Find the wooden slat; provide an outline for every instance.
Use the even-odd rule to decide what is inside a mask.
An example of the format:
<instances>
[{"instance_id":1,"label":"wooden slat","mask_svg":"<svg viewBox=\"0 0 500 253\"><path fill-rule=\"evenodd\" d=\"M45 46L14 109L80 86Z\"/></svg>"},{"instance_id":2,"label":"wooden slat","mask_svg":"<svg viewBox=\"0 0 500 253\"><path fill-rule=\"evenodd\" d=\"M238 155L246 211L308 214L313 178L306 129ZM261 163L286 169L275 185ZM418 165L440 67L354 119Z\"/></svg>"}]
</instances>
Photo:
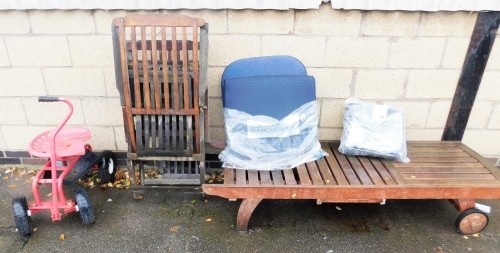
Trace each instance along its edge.
<instances>
[{"instance_id":1,"label":"wooden slat","mask_svg":"<svg viewBox=\"0 0 500 253\"><path fill-rule=\"evenodd\" d=\"M273 184L271 182L270 171L259 171L260 179L260 183L263 185L269 185Z\"/></svg>"},{"instance_id":2,"label":"wooden slat","mask_svg":"<svg viewBox=\"0 0 500 253\"><path fill-rule=\"evenodd\" d=\"M476 158L470 157L443 157L439 158L427 157L425 158L416 158L410 159L411 164L412 163L427 163L431 162L436 163L455 163L459 162L468 163L477 162Z\"/></svg>"},{"instance_id":3,"label":"wooden slat","mask_svg":"<svg viewBox=\"0 0 500 253\"><path fill-rule=\"evenodd\" d=\"M308 171L313 184L316 185L324 185L324 183L320 173L318 167L314 161L312 162L306 163L306 167Z\"/></svg>"},{"instance_id":4,"label":"wooden slat","mask_svg":"<svg viewBox=\"0 0 500 253\"><path fill-rule=\"evenodd\" d=\"M248 182L249 186L257 186L259 185L258 172L257 170L249 170L247 171L248 177Z\"/></svg>"},{"instance_id":5,"label":"wooden slat","mask_svg":"<svg viewBox=\"0 0 500 253\"><path fill-rule=\"evenodd\" d=\"M173 66L173 95L172 93L174 104L173 109L179 109L179 95L178 86L179 82L178 77L178 67L177 63L178 55L177 43L172 43L172 50ZM172 27L172 41L177 41L176 27Z\"/></svg>"},{"instance_id":6,"label":"wooden slat","mask_svg":"<svg viewBox=\"0 0 500 253\"><path fill-rule=\"evenodd\" d=\"M145 115L144 117L143 115L143 119L144 133L143 131L144 137L144 141L143 146L144 150L151 150L151 144L150 146L151 141L150 137L150 130L151 126L150 121L150 117L149 115Z\"/></svg>"},{"instance_id":7,"label":"wooden slat","mask_svg":"<svg viewBox=\"0 0 500 253\"><path fill-rule=\"evenodd\" d=\"M157 138L156 131L158 126L156 122L156 115L152 115L151 118L151 149L156 150L158 146L157 145Z\"/></svg>"},{"instance_id":8,"label":"wooden slat","mask_svg":"<svg viewBox=\"0 0 500 253\"><path fill-rule=\"evenodd\" d=\"M316 161L318 168L320 172L324 182L324 184L329 185L336 185L337 183L331 172L325 159L326 158L322 158Z\"/></svg>"},{"instance_id":9,"label":"wooden slat","mask_svg":"<svg viewBox=\"0 0 500 253\"><path fill-rule=\"evenodd\" d=\"M427 153L421 152L423 153L419 153L411 152L413 153L408 153L408 158L409 156L410 160L417 158L440 158L459 157L470 157L470 155L464 152L441 152L431 153Z\"/></svg>"},{"instance_id":10,"label":"wooden slat","mask_svg":"<svg viewBox=\"0 0 500 253\"><path fill-rule=\"evenodd\" d=\"M157 43L150 43L152 44L151 53L152 60L153 76L153 82L154 92L153 90L155 101L155 108L161 108L161 101L160 96L161 92L160 87L158 73L158 63L157 54L158 52L157 47ZM156 42L156 26L152 26L151 29L151 40L152 42Z\"/></svg>"},{"instance_id":11,"label":"wooden slat","mask_svg":"<svg viewBox=\"0 0 500 253\"><path fill-rule=\"evenodd\" d=\"M135 125L136 135L137 149L142 151L144 148L143 141L143 134L142 127L143 129L142 116L140 115L136 115L135 117L136 121Z\"/></svg>"},{"instance_id":12,"label":"wooden slat","mask_svg":"<svg viewBox=\"0 0 500 253\"><path fill-rule=\"evenodd\" d=\"M425 163L427 162L421 163L417 163L411 162L409 163L393 163L393 166L397 168L409 167L430 168L438 168L457 167L478 168L482 168L485 166L478 162L474 163Z\"/></svg>"},{"instance_id":13,"label":"wooden slat","mask_svg":"<svg viewBox=\"0 0 500 253\"><path fill-rule=\"evenodd\" d=\"M186 130L186 149L188 154L192 154L193 150L193 127L192 116L186 116L186 123L187 121Z\"/></svg>"},{"instance_id":14,"label":"wooden slat","mask_svg":"<svg viewBox=\"0 0 500 253\"><path fill-rule=\"evenodd\" d=\"M151 108L150 97L151 99L150 88L148 69L147 51L146 46L146 28L145 26L141 26L141 43L142 47L141 51L142 51L143 73L144 83L143 83L145 107L149 109Z\"/></svg>"},{"instance_id":15,"label":"wooden slat","mask_svg":"<svg viewBox=\"0 0 500 253\"><path fill-rule=\"evenodd\" d=\"M174 115L173 117L172 115L171 127L172 125L172 134L171 145L172 149L178 149L178 144L177 140L178 136L178 125L177 120L178 116Z\"/></svg>"},{"instance_id":16,"label":"wooden slat","mask_svg":"<svg viewBox=\"0 0 500 253\"><path fill-rule=\"evenodd\" d=\"M384 166L391 175L394 180L395 180L397 184L401 184L400 185L405 183L405 181L401 174L400 174L394 166L392 162L387 160L380 160Z\"/></svg>"},{"instance_id":17,"label":"wooden slat","mask_svg":"<svg viewBox=\"0 0 500 253\"><path fill-rule=\"evenodd\" d=\"M185 136L184 134L185 124L184 120L185 116L179 116L179 139L179 143L178 145L179 149L185 149L186 145L184 137Z\"/></svg>"},{"instance_id":18,"label":"wooden slat","mask_svg":"<svg viewBox=\"0 0 500 253\"><path fill-rule=\"evenodd\" d=\"M443 153L441 152L452 153L458 153L465 152L459 148L455 146L444 146L440 147L412 146L407 146L407 151L408 153L419 152L430 152L437 153L435 152Z\"/></svg>"},{"instance_id":19,"label":"wooden slat","mask_svg":"<svg viewBox=\"0 0 500 253\"><path fill-rule=\"evenodd\" d=\"M174 116L166 115L165 118L166 119L165 124L165 149L172 149L171 138L171 136L172 132L171 127L173 128L171 124L172 120L171 121L172 117L176 117Z\"/></svg>"},{"instance_id":20,"label":"wooden slat","mask_svg":"<svg viewBox=\"0 0 500 253\"><path fill-rule=\"evenodd\" d=\"M236 173L236 184L239 185L247 185L246 175L246 171L241 169L235 169Z\"/></svg>"},{"instance_id":21,"label":"wooden slat","mask_svg":"<svg viewBox=\"0 0 500 253\"><path fill-rule=\"evenodd\" d=\"M416 147L454 147L458 146L460 142L456 141L411 141L407 143L407 146Z\"/></svg>"},{"instance_id":22,"label":"wooden slat","mask_svg":"<svg viewBox=\"0 0 500 253\"><path fill-rule=\"evenodd\" d=\"M479 174L469 173L465 174L461 173L462 174L454 173L449 174L445 173L402 173L403 177L407 180L418 179L472 179L470 180L479 179L495 179L494 175L488 174Z\"/></svg>"},{"instance_id":23,"label":"wooden slat","mask_svg":"<svg viewBox=\"0 0 500 253\"><path fill-rule=\"evenodd\" d=\"M297 166L297 170L299 177L301 186L302 185L311 185L312 183L308 173L307 169L304 164Z\"/></svg>"},{"instance_id":24,"label":"wooden slat","mask_svg":"<svg viewBox=\"0 0 500 253\"><path fill-rule=\"evenodd\" d=\"M460 168L458 167L452 167L430 168L410 167L401 167L396 169L401 173L455 173L465 173L486 174L491 174L489 170L486 168L477 168L473 167L469 168L465 167Z\"/></svg>"},{"instance_id":25,"label":"wooden slat","mask_svg":"<svg viewBox=\"0 0 500 253\"><path fill-rule=\"evenodd\" d=\"M354 171L348 161L347 158L335 149L334 148L333 152L344 174L351 185L361 185L361 183L357 177Z\"/></svg>"},{"instance_id":26,"label":"wooden slat","mask_svg":"<svg viewBox=\"0 0 500 253\"><path fill-rule=\"evenodd\" d=\"M163 93L164 99L164 108L169 109L170 107L170 102L169 79L167 63L168 60L167 55L167 40L166 29L163 25L161 28L162 39L161 44L161 52L162 66L162 70L163 76L162 74L164 89Z\"/></svg>"},{"instance_id":27,"label":"wooden slat","mask_svg":"<svg viewBox=\"0 0 500 253\"><path fill-rule=\"evenodd\" d=\"M360 163L364 168L366 172L370 178L373 183L374 184L378 185L385 184L385 183L367 157L358 157L358 159Z\"/></svg>"},{"instance_id":28,"label":"wooden slat","mask_svg":"<svg viewBox=\"0 0 500 253\"><path fill-rule=\"evenodd\" d=\"M407 185L423 185L429 188L431 188L435 186L436 185L445 185L457 187L457 186L470 187L473 185L479 186L488 185L499 185L499 181L497 180L479 179L412 179L410 180L406 180ZM465 190L467 189L462 189Z\"/></svg>"},{"instance_id":29,"label":"wooden slat","mask_svg":"<svg viewBox=\"0 0 500 253\"><path fill-rule=\"evenodd\" d=\"M141 100L141 96L139 79L139 75L138 56L136 44L136 27L131 27L132 52L133 75L134 83L135 108L140 108L142 107Z\"/></svg>"},{"instance_id":30,"label":"wooden slat","mask_svg":"<svg viewBox=\"0 0 500 253\"><path fill-rule=\"evenodd\" d=\"M183 15L175 14L171 14L167 15L163 14L151 14L145 15L138 14L134 15L129 15L123 18L117 18L113 20L113 25L119 25L119 21L123 19L123 23L127 26L138 25L153 25L171 26L169 25L176 26L185 26L190 27L194 23L198 26L202 26L206 23L203 19L199 18L195 18Z\"/></svg>"},{"instance_id":31,"label":"wooden slat","mask_svg":"<svg viewBox=\"0 0 500 253\"><path fill-rule=\"evenodd\" d=\"M346 178L339 165L334 155L333 154L332 150L335 146L330 146L326 143L321 143L321 146L324 151L329 155L324 157L328 163L330 169L336 181L339 185L348 185L349 183ZM338 143L337 146L338 148Z\"/></svg>"},{"instance_id":32,"label":"wooden slat","mask_svg":"<svg viewBox=\"0 0 500 253\"><path fill-rule=\"evenodd\" d=\"M382 164L378 158L368 158L368 159L373 165L375 169L380 175L383 180L384 180L385 184L390 185L394 185L398 184L396 182L385 166Z\"/></svg>"},{"instance_id":33,"label":"wooden slat","mask_svg":"<svg viewBox=\"0 0 500 253\"><path fill-rule=\"evenodd\" d=\"M363 185L373 185L373 183L367 173L364 168L355 156L346 156L351 165L351 166L357 175L360 181Z\"/></svg>"},{"instance_id":34,"label":"wooden slat","mask_svg":"<svg viewBox=\"0 0 500 253\"><path fill-rule=\"evenodd\" d=\"M282 170L275 170L277 171L272 171L272 180L274 185L284 185L284 181L283 177Z\"/></svg>"},{"instance_id":35,"label":"wooden slat","mask_svg":"<svg viewBox=\"0 0 500 253\"><path fill-rule=\"evenodd\" d=\"M297 185L297 180L296 180L292 169L286 169L282 171L285 179L285 184L288 185Z\"/></svg>"},{"instance_id":36,"label":"wooden slat","mask_svg":"<svg viewBox=\"0 0 500 253\"><path fill-rule=\"evenodd\" d=\"M186 42L187 40L186 27L182 27L182 49L183 73L183 79L184 93L183 91L184 97L184 104L183 108L187 109L188 107L189 109L189 101L188 97L187 97L189 93L188 88L188 51Z\"/></svg>"},{"instance_id":37,"label":"wooden slat","mask_svg":"<svg viewBox=\"0 0 500 253\"><path fill-rule=\"evenodd\" d=\"M158 148L161 150L163 150L165 146L165 137L164 132L165 134L164 127L165 127L164 120L165 116L161 115L159 115L158 118Z\"/></svg>"}]
</instances>

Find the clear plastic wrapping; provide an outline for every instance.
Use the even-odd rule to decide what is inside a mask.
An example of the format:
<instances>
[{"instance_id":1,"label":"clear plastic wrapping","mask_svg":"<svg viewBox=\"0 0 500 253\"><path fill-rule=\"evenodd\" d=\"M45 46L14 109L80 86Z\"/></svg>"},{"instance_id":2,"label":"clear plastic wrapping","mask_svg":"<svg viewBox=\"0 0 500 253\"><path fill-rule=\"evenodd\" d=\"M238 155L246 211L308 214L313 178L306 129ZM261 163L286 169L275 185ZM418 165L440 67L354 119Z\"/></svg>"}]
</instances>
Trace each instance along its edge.
<instances>
[{"instance_id":1,"label":"clear plastic wrapping","mask_svg":"<svg viewBox=\"0 0 500 253\"><path fill-rule=\"evenodd\" d=\"M241 111L233 109L224 108L224 112L227 141L227 147L220 153L219 158L223 163L223 167L228 167L251 170L276 170L292 168L304 163L313 161L323 157L327 154L322 150L317 136L318 118L317 106L316 101L312 101L305 104L292 112L284 118L280 120L271 117L260 115L253 116Z\"/></svg>"},{"instance_id":2,"label":"clear plastic wrapping","mask_svg":"<svg viewBox=\"0 0 500 253\"><path fill-rule=\"evenodd\" d=\"M354 98L348 98L344 104L345 112L344 110L343 131L339 152L348 155L372 156L394 160L401 162L409 162L407 155L405 124L405 118L403 112L385 105L373 105L366 103Z\"/></svg>"}]
</instances>

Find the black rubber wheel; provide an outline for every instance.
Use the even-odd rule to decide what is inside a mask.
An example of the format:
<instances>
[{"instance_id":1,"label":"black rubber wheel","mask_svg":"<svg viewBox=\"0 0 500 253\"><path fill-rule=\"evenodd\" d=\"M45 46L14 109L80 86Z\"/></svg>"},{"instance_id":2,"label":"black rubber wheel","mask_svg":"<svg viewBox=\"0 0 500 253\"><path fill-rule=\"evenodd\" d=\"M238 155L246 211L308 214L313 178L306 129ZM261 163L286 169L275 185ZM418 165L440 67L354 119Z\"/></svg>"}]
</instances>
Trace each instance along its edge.
<instances>
[{"instance_id":1,"label":"black rubber wheel","mask_svg":"<svg viewBox=\"0 0 500 253\"><path fill-rule=\"evenodd\" d=\"M85 225L89 225L94 223L95 221L94 214L87 194L83 188L79 188L75 190L75 200L78 207L78 211L80 215L81 220Z\"/></svg>"},{"instance_id":2,"label":"black rubber wheel","mask_svg":"<svg viewBox=\"0 0 500 253\"><path fill-rule=\"evenodd\" d=\"M117 165L115 156L113 152L108 150L104 151L103 151L99 159L100 159L99 163L98 164L98 170L100 181L101 183L105 183L114 182L115 178L116 168Z\"/></svg>"},{"instance_id":3,"label":"black rubber wheel","mask_svg":"<svg viewBox=\"0 0 500 253\"><path fill-rule=\"evenodd\" d=\"M461 234L468 235L475 234L480 232L487 227L489 220L488 215L484 212L480 210L475 208L471 208L464 211L456 218L455 225L457 232Z\"/></svg>"},{"instance_id":4,"label":"black rubber wheel","mask_svg":"<svg viewBox=\"0 0 500 253\"><path fill-rule=\"evenodd\" d=\"M26 236L30 235L32 231L31 218L28 214L28 207L27 202L25 197L17 197L12 200L13 211L15 224L18 231L21 236Z\"/></svg>"}]
</instances>

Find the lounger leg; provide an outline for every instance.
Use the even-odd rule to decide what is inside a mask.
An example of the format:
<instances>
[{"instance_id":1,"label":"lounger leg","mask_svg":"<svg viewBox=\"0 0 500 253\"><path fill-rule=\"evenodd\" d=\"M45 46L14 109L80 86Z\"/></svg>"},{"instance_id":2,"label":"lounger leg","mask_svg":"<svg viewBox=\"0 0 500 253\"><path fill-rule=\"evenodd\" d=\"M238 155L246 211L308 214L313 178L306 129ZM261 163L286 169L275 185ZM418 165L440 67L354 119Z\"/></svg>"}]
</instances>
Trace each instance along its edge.
<instances>
[{"instance_id":1,"label":"lounger leg","mask_svg":"<svg viewBox=\"0 0 500 253\"><path fill-rule=\"evenodd\" d=\"M237 230L240 231L245 231L247 230L249 221L252 214L255 209L262 199L259 199L252 198L248 199L244 199L241 204L238 212L237 223Z\"/></svg>"},{"instance_id":2,"label":"lounger leg","mask_svg":"<svg viewBox=\"0 0 500 253\"><path fill-rule=\"evenodd\" d=\"M451 204L461 213L466 210L471 208L475 208L475 201L472 199L450 199Z\"/></svg>"}]
</instances>

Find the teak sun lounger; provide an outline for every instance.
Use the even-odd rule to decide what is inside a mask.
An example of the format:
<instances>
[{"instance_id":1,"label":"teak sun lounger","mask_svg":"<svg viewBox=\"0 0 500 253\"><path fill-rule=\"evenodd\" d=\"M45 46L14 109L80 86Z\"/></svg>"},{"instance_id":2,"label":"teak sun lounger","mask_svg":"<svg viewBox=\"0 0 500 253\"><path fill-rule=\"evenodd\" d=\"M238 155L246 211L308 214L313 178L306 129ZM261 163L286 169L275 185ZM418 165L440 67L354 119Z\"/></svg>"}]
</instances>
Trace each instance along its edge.
<instances>
[{"instance_id":1,"label":"teak sun lounger","mask_svg":"<svg viewBox=\"0 0 500 253\"><path fill-rule=\"evenodd\" d=\"M408 142L408 150L411 163L399 163L377 158L349 156L341 155L337 149L340 142L322 142L322 147L329 155L317 161L292 169L277 171L256 171L227 168L224 171L224 184L203 184L203 190L206 194L218 196L232 200L243 199L238 212L237 223L237 230L246 230L252 213L262 199L307 199L316 200L318 204L325 203L381 203L389 199L448 199L461 214L456 220L457 230L465 234L478 233L487 226L488 216L475 208L475 199L500 199L500 175L498 169L490 162L460 142Z\"/></svg>"},{"instance_id":2,"label":"teak sun lounger","mask_svg":"<svg viewBox=\"0 0 500 253\"><path fill-rule=\"evenodd\" d=\"M223 197L232 201L243 199L238 212L237 221L237 230L247 230L250 218L254 210L263 199L311 199L319 203L383 203L389 199L440 199L449 200L460 213L455 222L457 231L464 234L473 234L481 231L488 225L488 217L486 213L476 208L475 199L500 199L500 172L491 162L460 142L409 142L407 146L410 163L400 163L378 158L355 156L346 156L338 152L339 141L325 141L320 144L329 155L316 161L304 164L292 169L273 171L262 171L224 168L224 184L205 184L201 187L206 194ZM281 56L239 60L226 67L222 80L222 95L225 100L224 82L228 79L254 75L305 75L305 68L301 72L301 64L294 58ZM295 67L287 68L275 63L283 64L282 60L289 63ZM256 70L259 66L263 66L260 72Z\"/></svg>"}]
</instances>

